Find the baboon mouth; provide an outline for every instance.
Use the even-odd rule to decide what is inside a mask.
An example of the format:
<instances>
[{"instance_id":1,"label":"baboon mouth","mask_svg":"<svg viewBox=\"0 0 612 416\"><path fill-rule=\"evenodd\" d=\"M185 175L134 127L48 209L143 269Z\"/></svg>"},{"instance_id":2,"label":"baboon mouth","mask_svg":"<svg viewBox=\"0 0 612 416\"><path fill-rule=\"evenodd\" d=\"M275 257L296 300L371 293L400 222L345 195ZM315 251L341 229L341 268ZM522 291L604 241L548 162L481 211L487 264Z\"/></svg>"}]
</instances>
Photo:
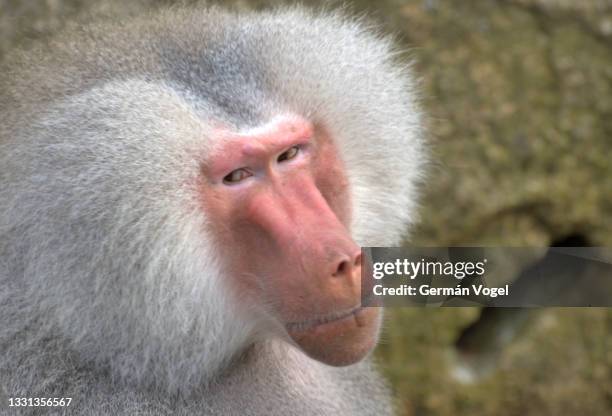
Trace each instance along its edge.
<instances>
[{"instance_id":1,"label":"baboon mouth","mask_svg":"<svg viewBox=\"0 0 612 416\"><path fill-rule=\"evenodd\" d=\"M291 322L284 325L289 333L299 333L311 330L320 326L350 318L355 320L357 326L363 326L364 324L360 314L364 308L360 305L347 310L343 310L319 317L297 322Z\"/></svg>"}]
</instances>

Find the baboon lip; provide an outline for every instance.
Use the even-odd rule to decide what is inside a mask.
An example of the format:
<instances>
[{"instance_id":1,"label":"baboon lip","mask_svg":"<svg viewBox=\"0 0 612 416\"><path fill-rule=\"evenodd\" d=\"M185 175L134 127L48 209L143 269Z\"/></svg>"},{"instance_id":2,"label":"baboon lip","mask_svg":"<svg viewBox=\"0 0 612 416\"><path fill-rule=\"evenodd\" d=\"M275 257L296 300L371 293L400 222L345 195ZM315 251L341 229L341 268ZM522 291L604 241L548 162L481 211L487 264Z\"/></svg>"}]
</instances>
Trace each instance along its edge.
<instances>
[{"instance_id":1,"label":"baboon lip","mask_svg":"<svg viewBox=\"0 0 612 416\"><path fill-rule=\"evenodd\" d=\"M364 308L360 305L348 309L346 309L326 315L302 321L290 322L285 325L286 328L289 333L302 333L318 327L324 325L332 323L346 319L353 316L359 322L358 315Z\"/></svg>"}]
</instances>

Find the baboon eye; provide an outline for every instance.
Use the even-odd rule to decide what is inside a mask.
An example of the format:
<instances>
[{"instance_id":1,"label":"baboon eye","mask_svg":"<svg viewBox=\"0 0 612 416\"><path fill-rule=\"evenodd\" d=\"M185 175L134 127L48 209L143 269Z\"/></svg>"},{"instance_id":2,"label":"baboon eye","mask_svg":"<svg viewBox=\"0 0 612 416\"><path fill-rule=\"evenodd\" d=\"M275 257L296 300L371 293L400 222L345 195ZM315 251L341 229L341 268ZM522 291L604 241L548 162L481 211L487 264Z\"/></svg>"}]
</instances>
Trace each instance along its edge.
<instances>
[{"instance_id":1,"label":"baboon eye","mask_svg":"<svg viewBox=\"0 0 612 416\"><path fill-rule=\"evenodd\" d=\"M243 168L240 168L235 170L231 172L223 178L223 182L226 184L234 184L240 182L249 177L253 175L250 172Z\"/></svg>"},{"instance_id":2,"label":"baboon eye","mask_svg":"<svg viewBox=\"0 0 612 416\"><path fill-rule=\"evenodd\" d=\"M296 157L299 151L299 147L298 146L294 146L284 152L280 155L279 156L277 160L278 162L282 162L293 159L295 157Z\"/></svg>"}]
</instances>

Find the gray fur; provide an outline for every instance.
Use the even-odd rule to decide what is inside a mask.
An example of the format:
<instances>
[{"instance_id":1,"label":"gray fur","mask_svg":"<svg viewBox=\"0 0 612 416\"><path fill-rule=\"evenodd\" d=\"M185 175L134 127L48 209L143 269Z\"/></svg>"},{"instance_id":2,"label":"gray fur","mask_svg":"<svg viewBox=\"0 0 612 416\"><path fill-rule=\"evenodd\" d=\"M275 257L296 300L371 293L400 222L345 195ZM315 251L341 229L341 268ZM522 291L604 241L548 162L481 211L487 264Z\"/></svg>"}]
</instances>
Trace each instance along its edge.
<instances>
[{"instance_id":1,"label":"gray fur","mask_svg":"<svg viewBox=\"0 0 612 416\"><path fill-rule=\"evenodd\" d=\"M389 394L368 360L350 367L334 368L313 361L286 343L269 338L254 309L231 297L224 287L222 255L202 232L208 222L194 198L201 157L210 147L210 121L222 119L238 130L261 124L280 112L294 112L326 125L336 141L348 170L353 206L352 235L360 246L397 245L414 219L415 184L423 167L421 123L409 70L394 63L391 41L367 29L363 23L332 12L322 15L297 8L259 14L233 14L217 10L171 10L119 23L85 27L8 59L9 63L0 70L0 354L0 387L8 397L74 397L69 414L278 414L289 415L390 414Z\"/></svg>"}]
</instances>

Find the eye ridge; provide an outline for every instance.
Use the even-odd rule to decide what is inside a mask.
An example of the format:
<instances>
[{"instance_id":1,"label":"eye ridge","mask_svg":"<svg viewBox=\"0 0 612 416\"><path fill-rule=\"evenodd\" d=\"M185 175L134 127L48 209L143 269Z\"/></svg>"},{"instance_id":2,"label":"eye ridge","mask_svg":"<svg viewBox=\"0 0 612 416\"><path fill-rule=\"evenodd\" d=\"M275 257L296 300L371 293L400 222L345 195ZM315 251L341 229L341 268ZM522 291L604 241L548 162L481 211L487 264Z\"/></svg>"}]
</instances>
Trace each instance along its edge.
<instances>
[{"instance_id":1,"label":"eye ridge","mask_svg":"<svg viewBox=\"0 0 612 416\"><path fill-rule=\"evenodd\" d=\"M223 178L223 182L227 184L235 184L240 182L246 179L252 175L249 171L244 168L240 168L233 171L228 174Z\"/></svg>"},{"instance_id":2,"label":"eye ridge","mask_svg":"<svg viewBox=\"0 0 612 416\"><path fill-rule=\"evenodd\" d=\"M293 146L278 156L277 161L278 162L284 162L292 159L296 157L299 152L299 146Z\"/></svg>"}]
</instances>

